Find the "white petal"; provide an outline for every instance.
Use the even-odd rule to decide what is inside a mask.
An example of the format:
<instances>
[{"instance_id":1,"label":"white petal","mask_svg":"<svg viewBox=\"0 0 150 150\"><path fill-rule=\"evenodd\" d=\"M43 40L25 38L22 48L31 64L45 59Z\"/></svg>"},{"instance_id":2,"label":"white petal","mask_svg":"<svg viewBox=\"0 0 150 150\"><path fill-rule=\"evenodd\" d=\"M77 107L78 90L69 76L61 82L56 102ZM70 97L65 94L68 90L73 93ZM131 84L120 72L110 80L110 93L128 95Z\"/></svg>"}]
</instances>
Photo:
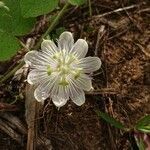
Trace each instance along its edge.
<instances>
[{"instance_id":1,"label":"white petal","mask_svg":"<svg viewBox=\"0 0 150 150\"><path fill-rule=\"evenodd\" d=\"M43 53L45 53L50 56L56 53L57 52L59 52L59 49L58 48L53 41L49 40L44 40L41 44L41 48Z\"/></svg>"},{"instance_id":2,"label":"white petal","mask_svg":"<svg viewBox=\"0 0 150 150\"><path fill-rule=\"evenodd\" d=\"M92 83L91 79L88 75L84 74L82 74L76 79L74 79L74 81L76 85L77 86L79 86L77 87L86 91L90 91L92 87Z\"/></svg>"},{"instance_id":3,"label":"white petal","mask_svg":"<svg viewBox=\"0 0 150 150\"><path fill-rule=\"evenodd\" d=\"M34 94L34 95L38 102L39 100L39 102L43 101L49 97L51 93L51 91L56 81L57 81L57 77L50 75L52 76L48 77L45 81L42 81L40 85L35 89Z\"/></svg>"},{"instance_id":4,"label":"white petal","mask_svg":"<svg viewBox=\"0 0 150 150\"><path fill-rule=\"evenodd\" d=\"M78 64L75 64L76 67L82 68L85 73L89 73L93 72L97 70L101 67L101 62L100 58L96 57L88 57L80 59Z\"/></svg>"},{"instance_id":5,"label":"white petal","mask_svg":"<svg viewBox=\"0 0 150 150\"><path fill-rule=\"evenodd\" d=\"M30 84L34 84L38 83L42 81L48 77L48 75L46 71L43 71L35 69L31 71L30 71L27 78L27 82Z\"/></svg>"},{"instance_id":6,"label":"white petal","mask_svg":"<svg viewBox=\"0 0 150 150\"><path fill-rule=\"evenodd\" d=\"M83 92L79 95L75 97L73 97L71 98L74 103L79 106L80 106L85 103L85 95L83 91L81 91Z\"/></svg>"},{"instance_id":7,"label":"white petal","mask_svg":"<svg viewBox=\"0 0 150 150\"><path fill-rule=\"evenodd\" d=\"M55 96L54 97L53 95L52 100L55 106L59 108L65 105L68 99L65 99L61 97Z\"/></svg>"},{"instance_id":8,"label":"white petal","mask_svg":"<svg viewBox=\"0 0 150 150\"><path fill-rule=\"evenodd\" d=\"M70 86L69 89L69 93L70 97L75 104L79 106L81 106L85 101L85 95L82 89L79 89L75 83L72 79L70 79L69 86Z\"/></svg>"},{"instance_id":9,"label":"white petal","mask_svg":"<svg viewBox=\"0 0 150 150\"><path fill-rule=\"evenodd\" d=\"M29 65L31 65L31 62L34 57L37 56L38 52L34 50L33 51L29 51L29 52L25 54L24 59L25 63Z\"/></svg>"},{"instance_id":10,"label":"white petal","mask_svg":"<svg viewBox=\"0 0 150 150\"><path fill-rule=\"evenodd\" d=\"M44 58L47 56L40 54L42 53L37 51L33 50L35 51L31 51L27 53L26 54L24 58L25 62L31 66L32 65L45 65L47 63L48 64L49 63L47 58Z\"/></svg>"},{"instance_id":11,"label":"white petal","mask_svg":"<svg viewBox=\"0 0 150 150\"><path fill-rule=\"evenodd\" d=\"M60 107L66 104L66 103L69 98L69 91L68 86L56 85L56 87L53 88L52 95L52 100L54 104L58 107ZM53 89L55 88L55 90Z\"/></svg>"},{"instance_id":12,"label":"white petal","mask_svg":"<svg viewBox=\"0 0 150 150\"><path fill-rule=\"evenodd\" d=\"M74 53L78 58L84 58L86 55L88 51L88 45L86 41L82 39L78 39L77 41L72 48L70 52L70 53Z\"/></svg>"},{"instance_id":13,"label":"white petal","mask_svg":"<svg viewBox=\"0 0 150 150\"><path fill-rule=\"evenodd\" d=\"M44 52L33 51L28 52L25 56L24 59L24 60L26 63L27 64L31 66L31 68L36 68L42 70L46 70L47 66L49 65L53 68L55 68L57 66L57 62L49 56L48 55L43 53Z\"/></svg>"},{"instance_id":14,"label":"white petal","mask_svg":"<svg viewBox=\"0 0 150 150\"><path fill-rule=\"evenodd\" d=\"M72 46L73 46L74 42L73 36L71 32L66 32L68 31L64 32L60 35L58 42L58 46L60 50L63 50L64 49L68 51L71 50Z\"/></svg>"},{"instance_id":15,"label":"white petal","mask_svg":"<svg viewBox=\"0 0 150 150\"><path fill-rule=\"evenodd\" d=\"M65 99L69 99L69 97L68 86L58 85L60 84L56 83L55 86L52 91L52 96L56 96L56 95L61 98L61 97ZM57 84L57 85L56 86L56 84Z\"/></svg>"}]
</instances>

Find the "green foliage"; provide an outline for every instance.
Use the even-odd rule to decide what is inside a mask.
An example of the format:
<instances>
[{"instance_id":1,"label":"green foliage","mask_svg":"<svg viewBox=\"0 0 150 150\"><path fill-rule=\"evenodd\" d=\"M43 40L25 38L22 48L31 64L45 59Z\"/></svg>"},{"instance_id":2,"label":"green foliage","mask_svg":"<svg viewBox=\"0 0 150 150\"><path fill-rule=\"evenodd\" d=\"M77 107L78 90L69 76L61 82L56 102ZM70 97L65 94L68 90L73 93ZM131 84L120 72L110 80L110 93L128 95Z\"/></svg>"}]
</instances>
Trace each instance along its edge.
<instances>
[{"instance_id":1,"label":"green foliage","mask_svg":"<svg viewBox=\"0 0 150 150\"><path fill-rule=\"evenodd\" d=\"M146 148L142 138L138 138L140 139L136 139L137 147L138 145L139 150L145 150L145 148Z\"/></svg>"},{"instance_id":2,"label":"green foliage","mask_svg":"<svg viewBox=\"0 0 150 150\"><path fill-rule=\"evenodd\" d=\"M4 1L0 1L0 36L1 34L0 41L0 61L3 61L8 59L15 54L20 47L19 42L15 36L19 36L24 35L31 31L35 23L36 19L34 18L23 18L21 15L20 0L2 0Z\"/></svg>"},{"instance_id":3,"label":"green foliage","mask_svg":"<svg viewBox=\"0 0 150 150\"><path fill-rule=\"evenodd\" d=\"M37 16L46 14L54 10L58 5L59 0L3 0L1 1L0 2L0 36L1 34L0 41L0 61L3 61L8 59L15 54L20 47L19 41L16 40L19 40L15 37L18 36L22 36L30 32L34 26L36 21L36 18Z\"/></svg>"},{"instance_id":4,"label":"green foliage","mask_svg":"<svg viewBox=\"0 0 150 150\"><path fill-rule=\"evenodd\" d=\"M12 35L2 31L0 31L0 60L3 61L8 59L15 54L20 47L18 40L13 36Z\"/></svg>"},{"instance_id":5,"label":"green foliage","mask_svg":"<svg viewBox=\"0 0 150 150\"><path fill-rule=\"evenodd\" d=\"M147 115L145 116L137 122L136 127L135 125L135 129L136 129L143 132L148 133L150 133L150 115Z\"/></svg>"},{"instance_id":6,"label":"green foliage","mask_svg":"<svg viewBox=\"0 0 150 150\"><path fill-rule=\"evenodd\" d=\"M41 15L46 14L52 11L58 6L58 1L60 0L21 0L20 4L21 6L22 14L23 16L28 18L29 17L35 17Z\"/></svg>"},{"instance_id":7,"label":"green foliage","mask_svg":"<svg viewBox=\"0 0 150 150\"><path fill-rule=\"evenodd\" d=\"M9 9L5 4L4 2L0 1L0 8L4 8L9 11Z\"/></svg>"},{"instance_id":8,"label":"green foliage","mask_svg":"<svg viewBox=\"0 0 150 150\"><path fill-rule=\"evenodd\" d=\"M4 0L5 4L9 9L10 10L7 14L9 15L9 23L8 21L4 19L3 22L5 22L6 26L12 26L8 28L10 29L5 31L8 32L14 35L18 36L26 34L29 32L30 32L34 25L36 20L34 19L36 18L23 18L21 14L20 1L21 0ZM5 18L5 17L6 16L2 17ZM1 25L1 21L0 23Z\"/></svg>"},{"instance_id":9,"label":"green foliage","mask_svg":"<svg viewBox=\"0 0 150 150\"><path fill-rule=\"evenodd\" d=\"M66 30L65 29L64 27L60 27L56 29L55 32L54 32L51 34L50 35L51 39L58 39L61 33L62 33Z\"/></svg>"},{"instance_id":10,"label":"green foliage","mask_svg":"<svg viewBox=\"0 0 150 150\"><path fill-rule=\"evenodd\" d=\"M8 10L7 10L3 7L4 8L0 8L0 30L2 30L10 33L11 31L12 33L12 25L11 27L12 22L10 21L12 21L12 17L10 15Z\"/></svg>"},{"instance_id":11,"label":"green foliage","mask_svg":"<svg viewBox=\"0 0 150 150\"><path fill-rule=\"evenodd\" d=\"M73 5L77 5L78 6L83 4L86 3L86 0L69 0L68 2Z\"/></svg>"},{"instance_id":12,"label":"green foliage","mask_svg":"<svg viewBox=\"0 0 150 150\"><path fill-rule=\"evenodd\" d=\"M124 125L122 123L111 117L106 113L104 113L100 111L96 110L95 112L96 112L98 116L102 118L107 122L114 126L115 127L121 129L125 129Z\"/></svg>"}]
</instances>

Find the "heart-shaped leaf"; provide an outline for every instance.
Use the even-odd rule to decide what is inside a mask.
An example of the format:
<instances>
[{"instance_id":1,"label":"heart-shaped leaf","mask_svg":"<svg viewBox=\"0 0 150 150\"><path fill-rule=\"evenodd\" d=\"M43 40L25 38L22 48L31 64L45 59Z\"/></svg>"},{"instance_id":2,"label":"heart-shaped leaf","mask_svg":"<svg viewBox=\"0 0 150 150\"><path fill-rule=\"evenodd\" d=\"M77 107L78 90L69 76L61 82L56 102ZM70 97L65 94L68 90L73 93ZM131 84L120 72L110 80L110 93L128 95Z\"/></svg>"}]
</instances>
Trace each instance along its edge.
<instances>
[{"instance_id":1,"label":"heart-shaped leaf","mask_svg":"<svg viewBox=\"0 0 150 150\"><path fill-rule=\"evenodd\" d=\"M8 59L14 55L17 51L18 50L20 49L20 45L17 39L18 38L16 38L10 34L2 31L0 31L0 61L4 61Z\"/></svg>"},{"instance_id":2,"label":"heart-shaped leaf","mask_svg":"<svg viewBox=\"0 0 150 150\"><path fill-rule=\"evenodd\" d=\"M9 13L7 14L11 17L10 21L5 21L5 19L2 21L6 23L4 24L7 24L7 26L10 26L11 24L11 33L14 35L18 36L23 35L29 33L32 29L35 23L36 19L34 18L23 18L21 12L20 4L20 0L4 0L5 4L9 9ZM8 31L10 34L10 31L6 30L6 32ZM1 21L0 23L1 25Z\"/></svg>"},{"instance_id":3,"label":"heart-shaped leaf","mask_svg":"<svg viewBox=\"0 0 150 150\"><path fill-rule=\"evenodd\" d=\"M29 17L36 17L40 15L46 14L54 10L58 5L59 0L21 0L20 6L21 5L22 14L23 16L28 18Z\"/></svg>"}]
</instances>

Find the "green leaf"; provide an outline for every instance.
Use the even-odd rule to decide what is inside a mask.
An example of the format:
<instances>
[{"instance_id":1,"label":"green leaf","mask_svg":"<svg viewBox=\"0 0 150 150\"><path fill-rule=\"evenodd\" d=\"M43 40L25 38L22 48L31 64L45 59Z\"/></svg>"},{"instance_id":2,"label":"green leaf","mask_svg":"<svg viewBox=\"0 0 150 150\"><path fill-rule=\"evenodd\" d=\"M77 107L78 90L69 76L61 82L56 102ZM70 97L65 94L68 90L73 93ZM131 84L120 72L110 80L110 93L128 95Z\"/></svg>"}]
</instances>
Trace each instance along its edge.
<instances>
[{"instance_id":1,"label":"green leaf","mask_svg":"<svg viewBox=\"0 0 150 150\"><path fill-rule=\"evenodd\" d=\"M12 35L2 31L0 31L0 61L3 61L8 59L14 55L15 53L16 55L17 50L20 49L20 45L17 39L13 36Z\"/></svg>"},{"instance_id":2,"label":"green leaf","mask_svg":"<svg viewBox=\"0 0 150 150\"><path fill-rule=\"evenodd\" d=\"M104 119L104 120L117 128L121 129L125 129L124 125L122 123L111 117L106 113L104 113L100 111L96 110L95 112L96 112L98 116Z\"/></svg>"},{"instance_id":3,"label":"green leaf","mask_svg":"<svg viewBox=\"0 0 150 150\"><path fill-rule=\"evenodd\" d=\"M55 39L54 40L59 38L60 34L61 34L65 31L65 27L60 27L56 29L54 33L53 31L50 35L51 39Z\"/></svg>"},{"instance_id":4,"label":"green leaf","mask_svg":"<svg viewBox=\"0 0 150 150\"><path fill-rule=\"evenodd\" d=\"M87 0L69 0L68 2L73 5L78 5L76 6L82 5L87 2L85 1Z\"/></svg>"},{"instance_id":5,"label":"green leaf","mask_svg":"<svg viewBox=\"0 0 150 150\"><path fill-rule=\"evenodd\" d=\"M9 10L9 9L5 4L4 2L0 1L0 8L3 8L7 10L8 12Z\"/></svg>"},{"instance_id":6,"label":"green leaf","mask_svg":"<svg viewBox=\"0 0 150 150\"><path fill-rule=\"evenodd\" d=\"M142 138L136 139L138 138L135 138L137 145L139 149L140 150L145 150L146 147Z\"/></svg>"},{"instance_id":7,"label":"green leaf","mask_svg":"<svg viewBox=\"0 0 150 150\"><path fill-rule=\"evenodd\" d=\"M148 124L150 125L150 115L147 115L145 116L138 121L136 125L136 127L140 127Z\"/></svg>"},{"instance_id":8,"label":"green leaf","mask_svg":"<svg viewBox=\"0 0 150 150\"><path fill-rule=\"evenodd\" d=\"M10 14L9 16L9 11L5 10L7 9L1 8L0 9L0 30L6 31L10 33L11 31L12 33L12 18Z\"/></svg>"},{"instance_id":9,"label":"green leaf","mask_svg":"<svg viewBox=\"0 0 150 150\"><path fill-rule=\"evenodd\" d=\"M27 19L22 17L21 14L20 4L20 0L2 0L4 1L0 1L0 61L6 60L16 54L17 50L21 49L20 48L20 45L18 39L14 36L18 36L26 34L31 31L35 23L35 18L29 18Z\"/></svg>"},{"instance_id":10,"label":"green leaf","mask_svg":"<svg viewBox=\"0 0 150 150\"><path fill-rule=\"evenodd\" d=\"M5 22L6 26L10 26L11 24L11 33L14 35L18 36L26 34L31 31L35 23L36 19L34 18L23 18L21 14L20 1L21 0L4 0L5 5L8 6L9 10L10 9L9 15L12 17L8 19L12 19L8 22L9 21L5 21L7 19L4 19L3 23L4 22ZM10 30L7 30L5 31L10 33ZM1 21L0 23L1 25Z\"/></svg>"},{"instance_id":11,"label":"green leaf","mask_svg":"<svg viewBox=\"0 0 150 150\"><path fill-rule=\"evenodd\" d=\"M29 17L37 17L37 16L46 14L54 10L58 5L59 0L21 0L20 6L21 5L22 14L23 16L28 18Z\"/></svg>"},{"instance_id":12,"label":"green leaf","mask_svg":"<svg viewBox=\"0 0 150 150\"><path fill-rule=\"evenodd\" d=\"M136 129L143 132L150 133L150 115L147 115L145 116L141 119L139 120L135 126L135 130Z\"/></svg>"},{"instance_id":13,"label":"green leaf","mask_svg":"<svg viewBox=\"0 0 150 150\"><path fill-rule=\"evenodd\" d=\"M139 131L146 133L150 133L150 124L149 126L145 126L141 128L138 128Z\"/></svg>"},{"instance_id":14,"label":"green leaf","mask_svg":"<svg viewBox=\"0 0 150 150\"><path fill-rule=\"evenodd\" d=\"M139 147L139 150L145 150L146 147L142 139L140 139L138 147Z\"/></svg>"}]
</instances>

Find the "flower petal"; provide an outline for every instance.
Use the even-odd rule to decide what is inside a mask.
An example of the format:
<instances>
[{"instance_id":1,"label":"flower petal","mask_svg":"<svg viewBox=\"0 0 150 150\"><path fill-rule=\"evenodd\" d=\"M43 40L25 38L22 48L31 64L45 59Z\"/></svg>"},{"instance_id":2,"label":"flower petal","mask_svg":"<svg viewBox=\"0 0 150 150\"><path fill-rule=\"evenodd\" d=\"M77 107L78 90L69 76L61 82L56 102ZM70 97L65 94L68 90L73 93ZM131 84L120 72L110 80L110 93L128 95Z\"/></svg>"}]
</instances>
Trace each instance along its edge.
<instances>
[{"instance_id":1,"label":"flower petal","mask_svg":"<svg viewBox=\"0 0 150 150\"><path fill-rule=\"evenodd\" d=\"M75 68L76 67L82 68L85 73L89 73L93 72L97 70L101 67L101 62L100 58L96 57L88 57L80 59L78 64L75 64Z\"/></svg>"},{"instance_id":2,"label":"flower petal","mask_svg":"<svg viewBox=\"0 0 150 150\"><path fill-rule=\"evenodd\" d=\"M86 91L90 91L92 87L92 83L91 79L88 75L84 74L82 74L76 79L74 79L74 81L77 87Z\"/></svg>"},{"instance_id":3,"label":"flower petal","mask_svg":"<svg viewBox=\"0 0 150 150\"><path fill-rule=\"evenodd\" d=\"M54 85L57 80L57 77L54 75L52 75L46 79L44 80L46 81L41 81L41 85L40 83L39 86L35 89L34 96L36 99L36 100L40 102L43 101L49 97L51 93L51 91Z\"/></svg>"},{"instance_id":4,"label":"flower petal","mask_svg":"<svg viewBox=\"0 0 150 150\"><path fill-rule=\"evenodd\" d=\"M72 48L70 52L70 53L74 53L77 57L78 58L84 58L86 55L88 51L88 45L86 41L82 39L78 39L77 41Z\"/></svg>"},{"instance_id":5,"label":"flower petal","mask_svg":"<svg viewBox=\"0 0 150 150\"><path fill-rule=\"evenodd\" d=\"M38 52L34 50L33 51L29 51L29 52L25 54L24 59L25 63L29 65L31 65L31 60L32 62L33 58L35 58L36 55L37 57Z\"/></svg>"},{"instance_id":6,"label":"flower petal","mask_svg":"<svg viewBox=\"0 0 150 150\"><path fill-rule=\"evenodd\" d=\"M69 87L69 93L70 97L75 104L79 106L81 106L85 101L85 95L82 89L78 88L74 81L71 79L70 78Z\"/></svg>"},{"instance_id":7,"label":"flower petal","mask_svg":"<svg viewBox=\"0 0 150 150\"><path fill-rule=\"evenodd\" d=\"M41 46L42 52L49 56L51 56L56 53L60 51L59 50L58 48L53 41L49 40L44 40L41 44Z\"/></svg>"},{"instance_id":8,"label":"flower petal","mask_svg":"<svg viewBox=\"0 0 150 150\"><path fill-rule=\"evenodd\" d=\"M66 103L69 98L69 91L68 86L58 85L57 85L53 88L52 95L52 99L53 103L57 106L55 107L60 107L66 104Z\"/></svg>"},{"instance_id":9,"label":"flower petal","mask_svg":"<svg viewBox=\"0 0 150 150\"><path fill-rule=\"evenodd\" d=\"M79 95L75 97L73 97L71 98L74 103L79 106L80 106L85 103L85 95L83 91L81 91L83 92Z\"/></svg>"},{"instance_id":10,"label":"flower petal","mask_svg":"<svg viewBox=\"0 0 150 150\"><path fill-rule=\"evenodd\" d=\"M74 42L73 36L71 32L66 32L68 31L64 32L60 35L58 42L58 46L60 50L63 50L64 49L68 51L71 50L72 46L73 46Z\"/></svg>"},{"instance_id":11,"label":"flower petal","mask_svg":"<svg viewBox=\"0 0 150 150\"><path fill-rule=\"evenodd\" d=\"M42 81L48 77L48 75L46 71L43 71L35 69L31 71L30 71L27 77L27 82L30 84L34 84L38 83Z\"/></svg>"},{"instance_id":12,"label":"flower petal","mask_svg":"<svg viewBox=\"0 0 150 150\"><path fill-rule=\"evenodd\" d=\"M40 52L33 50L35 51L31 51L27 53L26 54L24 58L25 63L29 65L30 65L31 68L36 68L40 70L46 70L47 66L49 66L49 65L53 68L55 68L57 66L57 62L49 56L46 54L42 52Z\"/></svg>"},{"instance_id":13,"label":"flower petal","mask_svg":"<svg viewBox=\"0 0 150 150\"><path fill-rule=\"evenodd\" d=\"M65 99L61 97L55 96L54 97L53 95L52 100L55 106L59 108L63 106L67 103L68 99Z\"/></svg>"}]
</instances>

